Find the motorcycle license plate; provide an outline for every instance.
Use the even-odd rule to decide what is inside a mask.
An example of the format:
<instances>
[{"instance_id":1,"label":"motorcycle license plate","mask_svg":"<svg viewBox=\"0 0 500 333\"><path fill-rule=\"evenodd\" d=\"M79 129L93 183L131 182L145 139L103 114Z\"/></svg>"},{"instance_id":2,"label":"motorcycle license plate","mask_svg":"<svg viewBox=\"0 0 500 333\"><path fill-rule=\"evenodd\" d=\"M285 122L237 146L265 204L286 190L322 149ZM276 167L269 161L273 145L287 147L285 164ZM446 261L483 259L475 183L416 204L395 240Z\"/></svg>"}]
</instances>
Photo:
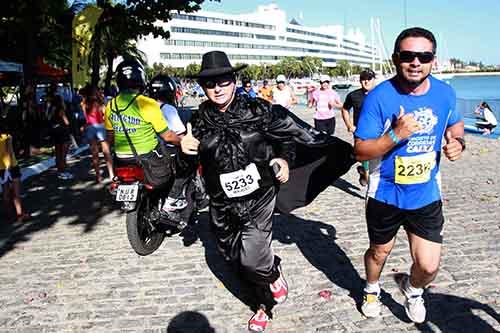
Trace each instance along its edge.
<instances>
[{"instance_id":1,"label":"motorcycle license plate","mask_svg":"<svg viewBox=\"0 0 500 333\"><path fill-rule=\"evenodd\" d=\"M122 185L118 186L116 197L116 201L120 202L129 201L135 201L137 200L138 190L138 185Z\"/></svg>"}]
</instances>

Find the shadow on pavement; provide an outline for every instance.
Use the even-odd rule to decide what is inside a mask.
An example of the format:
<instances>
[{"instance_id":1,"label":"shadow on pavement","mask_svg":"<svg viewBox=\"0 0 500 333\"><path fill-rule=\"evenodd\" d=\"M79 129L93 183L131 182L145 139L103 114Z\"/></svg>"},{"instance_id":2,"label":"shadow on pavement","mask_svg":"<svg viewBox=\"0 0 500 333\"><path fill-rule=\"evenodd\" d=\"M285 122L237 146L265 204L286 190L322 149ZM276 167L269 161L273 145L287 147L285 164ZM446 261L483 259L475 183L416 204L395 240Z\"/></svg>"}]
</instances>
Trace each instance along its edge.
<instances>
[{"instance_id":1,"label":"shadow on pavement","mask_svg":"<svg viewBox=\"0 0 500 333\"><path fill-rule=\"evenodd\" d=\"M430 327L429 322L435 325L443 332L480 332L484 333L499 332L487 322L475 313L483 312L489 316L500 325L500 315L491 307L485 304L469 299L456 296L430 292L426 294L427 314L427 322L422 324L415 324L416 328L423 332L435 332L434 328Z\"/></svg>"},{"instance_id":2,"label":"shadow on pavement","mask_svg":"<svg viewBox=\"0 0 500 333\"><path fill-rule=\"evenodd\" d=\"M273 239L285 244L290 244L295 243L306 259L315 267L326 275L328 279L341 288L348 291L350 297L354 300L359 312L362 301L362 292L365 282L360 276L345 253L340 246L336 244L336 230L333 226L317 221L303 219L293 215L275 215L273 234ZM405 317L404 308L394 300L390 294L382 292L381 301L393 314L401 320L405 321Z\"/></svg>"},{"instance_id":3,"label":"shadow on pavement","mask_svg":"<svg viewBox=\"0 0 500 333\"><path fill-rule=\"evenodd\" d=\"M339 178L332 183L332 187L333 186L341 190L354 197L364 200L366 198L364 197L357 192L361 191L361 189L357 186L355 186L349 182L341 178ZM364 194L364 190L363 188L363 192Z\"/></svg>"},{"instance_id":4,"label":"shadow on pavement","mask_svg":"<svg viewBox=\"0 0 500 333\"><path fill-rule=\"evenodd\" d=\"M185 311L178 314L171 319L166 330L167 333L215 333L215 329L211 326L207 318L202 314L198 312L192 311Z\"/></svg>"},{"instance_id":5,"label":"shadow on pavement","mask_svg":"<svg viewBox=\"0 0 500 333\"><path fill-rule=\"evenodd\" d=\"M61 180L57 178L57 174L54 170L50 170L29 179L23 183L23 207L29 212L38 212L32 219L21 224L0 223L0 257L12 250L21 243L29 241L32 234L50 228L64 219L64 223L76 226L82 225L83 233L92 232L97 224L102 221L103 217L118 208L106 190L104 184L95 184L95 176L88 173L91 168L89 156L82 156L79 161L74 160L74 165L70 170L76 177L72 180ZM0 216L5 216L5 212L1 211Z\"/></svg>"}]
</instances>

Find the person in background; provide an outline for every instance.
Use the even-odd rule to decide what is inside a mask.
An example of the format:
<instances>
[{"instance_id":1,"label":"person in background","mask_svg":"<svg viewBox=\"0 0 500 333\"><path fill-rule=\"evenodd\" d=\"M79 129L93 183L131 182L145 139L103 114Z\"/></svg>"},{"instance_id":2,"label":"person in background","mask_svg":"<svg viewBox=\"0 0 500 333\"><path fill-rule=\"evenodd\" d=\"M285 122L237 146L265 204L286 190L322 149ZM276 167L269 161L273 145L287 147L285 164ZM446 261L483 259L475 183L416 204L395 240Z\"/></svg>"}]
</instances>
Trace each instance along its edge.
<instances>
[{"instance_id":1,"label":"person in background","mask_svg":"<svg viewBox=\"0 0 500 333\"><path fill-rule=\"evenodd\" d=\"M16 216L16 222L22 222L27 220L32 217L30 214L25 212L23 208L20 194L21 190L21 171L14 153L12 142L12 136L9 134L0 125L0 183L2 186L4 210L7 215L10 215L12 204L14 205ZM4 221L8 221L8 216Z\"/></svg>"},{"instance_id":2,"label":"person in background","mask_svg":"<svg viewBox=\"0 0 500 333\"><path fill-rule=\"evenodd\" d=\"M114 176L112 160L109 144L106 140L106 133L104 125L104 110L105 108L103 95L95 88L88 86L82 90L83 99L82 102L82 108L86 122L84 133L85 141L89 143L92 156L92 164L96 174L96 182L100 183L102 180L100 169L99 150L102 149L108 172L108 181L112 180Z\"/></svg>"},{"instance_id":3,"label":"person in background","mask_svg":"<svg viewBox=\"0 0 500 333\"><path fill-rule=\"evenodd\" d=\"M272 103L274 104L278 104L290 110L292 106L298 103L296 96L292 89L286 83L286 77L281 74L276 77L276 86L272 90L272 94L273 98Z\"/></svg>"},{"instance_id":4,"label":"person in background","mask_svg":"<svg viewBox=\"0 0 500 333\"><path fill-rule=\"evenodd\" d=\"M253 90L251 81L249 78L246 78L242 79L242 86L238 88L237 87L236 94L239 95L247 95L248 97L253 99L257 97L257 95L255 91Z\"/></svg>"},{"instance_id":5,"label":"person in background","mask_svg":"<svg viewBox=\"0 0 500 333\"><path fill-rule=\"evenodd\" d=\"M313 94L317 89L317 87L313 84L312 84L307 87L307 98L308 108L310 104L311 106L313 102Z\"/></svg>"},{"instance_id":6,"label":"person in background","mask_svg":"<svg viewBox=\"0 0 500 333\"><path fill-rule=\"evenodd\" d=\"M189 159L192 167L196 167L200 162L210 199L209 213L211 227L217 240L217 247L226 260L233 263L244 279L251 283L256 300L253 309L255 313L248 322L248 329L253 332L264 332L269 320L269 298L274 303L281 303L286 300L288 293L288 286L283 276L279 258L274 255L271 245L272 237L272 218L276 200L278 184L287 182L289 174L288 162L294 155L293 134L294 127L289 118L280 118L279 112L271 112L271 105L260 98L251 98L245 94L236 95L236 80L235 73L246 66L232 67L226 54L221 51L214 51L203 54L201 70L197 77L208 98L193 115L191 122L187 124L187 134L180 140L184 159ZM280 170L273 173L273 166Z\"/></svg>"},{"instance_id":7,"label":"person in background","mask_svg":"<svg viewBox=\"0 0 500 333\"><path fill-rule=\"evenodd\" d=\"M120 114L130 139L141 159L147 159L160 151L158 136L168 143L179 144L180 140L176 134L169 129L157 101L142 94L146 86L146 80L144 67L136 58L124 59L116 68L116 79L120 93L106 105L105 118L106 140L114 147L117 164L132 161L136 162L136 158L123 129L119 114Z\"/></svg>"},{"instance_id":8,"label":"person in background","mask_svg":"<svg viewBox=\"0 0 500 333\"><path fill-rule=\"evenodd\" d=\"M269 84L268 80L264 80L263 82L263 86L258 90L258 97L262 98L266 100L271 103L272 103L273 98L272 93L272 88Z\"/></svg>"},{"instance_id":9,"label":"person in background","mask_svg":"<svg viewBox=\"0 0 500 333\"><path fill-rule=\"evenodd\" d=\"M361 88L351 92L347 95L342 108L342 117L349 133L354 133L356 128L364 99L370 90L374 87L375 81L375 73L370 69L365 69L360 74L360 80ZM359 181L362 186L366 186L368 182L368 161L363 161L361 166L358 166L357 170L360 175ZM353 118L352 123L349 114L349 110L353 109Z\"/></svg>"},{"instance_id":10,"label":"person in background","mask_svg":"<svg viewBox=\"0 0 500 333\"><path fill-rule=\"evenodd\" d=\"M327 134L332 135L335 133L335 108L341 108L342 106L339 95L330 87L330 77L327 75L320 75L320 89L315 90L312 94L312 102L307 106L311 107L314 106L315 108L314 120L315 128L320 131L326 132Z\"/></svg>"},{"instance_id":11,"label":"person in background","mask_svg":"<svg viewBox=\"0 0 500 333\"><path fill-rule=\"evenodd\" d=\"M404 307L408 318L415 323L424 323L427 312L423 296L425 287L435 279L440 266L444 221L441 197L440 163L443 155L451 161L459 160L465 147L463 118L456 109L456 95L452 87L430 75L435 60L436 48L436 39L430 31L419 27L413 27L402 31L396 39L392 59L397 72L394 77L379 84L365 97L355 133L355 154L358 161L369 161L371 171L367 193L366 210L367 229L370 243L364 257L366 276L366 282L361 310L366 317L379 317L381 310L380 296L381 288L379 281L385 263L394 246L399 228L403 226L407 234L412 262L409 274L401 274L394 276L405 299Z\"/></svg>"},{"instance_id":12,"label":"person in background","mask_svg":"<svg viewBox=\"0 0 500 333\"><path fill-rule=\"evenodd\" d=\"M177 107L176 92L178 91L176 82L169 76L160 74L151 79L149 89L149 96L158 101L162 113L170 130L176 133L179 138L183 137L186 131L186 128L179 115ZM163 212L170 212L185 208L188 204L186 197L186 186L188 182L194 176L190 173L188 174L181 170L177 170L176 176L174 182L162 207ZM163 142L171 153L177 155L178 151L177 147L167 142Z\"/></svg>"},{"instance_id":13,"label":"person in background","mask_svg":"<svg viewBox=\"0 0 500 333\"><path fill-rule=\"evenodd\" d=\"M498 123L496 118L490 106L485 102L481 102L478 106L474 112L477 115L479 115L478 121L476 121L476 125L478 129L482 130L484 135L488 135L492 133L496 127Z\"/></svg>"},{"instance_id":14,"label":"person in background","mask_svg":"<svg viewBox=\"0 0 500 333\"><path fill-rule=\"evenodd\" d=\"M59 179L68 180L75 178L71 173L66 171L67 166L66 162L66 158L70 141L71 141L69 128L70 124L69 120L66 114L66 107L63 98L59 94L52 97L52 102L48 110L51 133L52 140L55 146L55 153L56 167Z\"/></svg>"}]
</instances>

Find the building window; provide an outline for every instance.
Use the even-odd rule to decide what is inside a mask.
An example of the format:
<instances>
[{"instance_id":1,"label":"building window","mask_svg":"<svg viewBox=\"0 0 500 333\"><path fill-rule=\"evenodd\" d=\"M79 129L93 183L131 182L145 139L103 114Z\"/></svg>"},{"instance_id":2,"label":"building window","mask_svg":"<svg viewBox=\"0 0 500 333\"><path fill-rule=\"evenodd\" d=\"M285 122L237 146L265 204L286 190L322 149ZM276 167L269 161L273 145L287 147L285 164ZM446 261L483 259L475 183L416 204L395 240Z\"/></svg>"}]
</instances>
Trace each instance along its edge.
<instances>
[{"instance_id":1,"label":"building window","mask_svg":"<svg viewBox=\"0 0 500 333\"><path fill-rule=\"evenodd\" d=\"M172 13L171 16L174 19L194 21L207 22L219 24L231 25L240 26L270 30L275 30L276 28L275 26L271 25L257 23L232 20L217 18L208 17L196 15L191 15L176 13Z\"/></svg>"},{"instance_id":2,"label":"building window","mask_svg":"<svg viewBox=\"0 0 500 333\"><path fill-rule=\"evenodd\" d=\"M216 30L202 29L195 28L177 27L171 27L171 31L177 33L189 33L194 34L213 35L224 36L244 38L250 38L270 40L274 40L276 36L268 35L258 34L227 31Z\"/></svg>"}]
</instances>

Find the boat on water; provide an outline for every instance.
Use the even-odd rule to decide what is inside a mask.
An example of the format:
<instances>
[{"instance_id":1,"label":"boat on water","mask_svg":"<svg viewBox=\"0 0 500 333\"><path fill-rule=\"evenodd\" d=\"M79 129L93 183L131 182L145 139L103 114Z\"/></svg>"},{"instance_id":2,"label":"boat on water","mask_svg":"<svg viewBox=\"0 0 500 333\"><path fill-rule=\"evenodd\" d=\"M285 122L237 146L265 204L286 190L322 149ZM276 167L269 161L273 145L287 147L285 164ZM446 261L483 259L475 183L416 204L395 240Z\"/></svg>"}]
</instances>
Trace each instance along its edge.
<instances>
[{"instance_id":1,"label":"boat on water","mask_svg":"<svg viewBox=\"0 0 500 333\"><path fill-rule=\"evenodd\" d=\"M352 85L352 83L348 82L340 82L336 83L333 83L332 86L333 88L342 90L345 89L349 89Z\"/></svg>"}]
</instances>

